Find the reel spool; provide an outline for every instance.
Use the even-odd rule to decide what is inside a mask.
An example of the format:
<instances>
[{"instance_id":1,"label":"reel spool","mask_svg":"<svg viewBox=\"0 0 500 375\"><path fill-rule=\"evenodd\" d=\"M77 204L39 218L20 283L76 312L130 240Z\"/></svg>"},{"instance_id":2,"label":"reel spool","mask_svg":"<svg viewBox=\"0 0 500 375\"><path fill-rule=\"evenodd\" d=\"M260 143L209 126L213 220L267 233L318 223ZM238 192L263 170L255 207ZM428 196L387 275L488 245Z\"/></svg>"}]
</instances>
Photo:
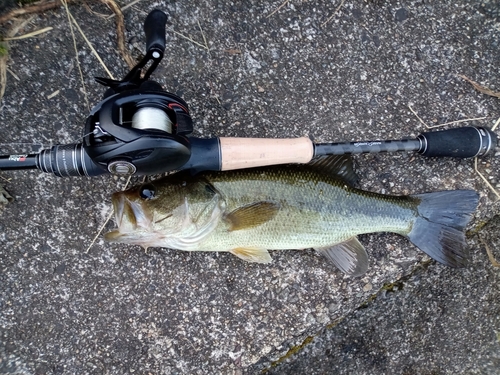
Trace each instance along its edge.
<instances>
[{"instance_id":1,"label":"reel spool","mask_svg":"<svg viewBox=\"0 0 500 375\"><path fill-rule=\"evenodd\" d=\"M132 127L136 129L147 130L157 130L172 134L173 124L168 115L163 109L152 107L144 107L138 109L132 118Z\"/></svg>"}]
</instances>

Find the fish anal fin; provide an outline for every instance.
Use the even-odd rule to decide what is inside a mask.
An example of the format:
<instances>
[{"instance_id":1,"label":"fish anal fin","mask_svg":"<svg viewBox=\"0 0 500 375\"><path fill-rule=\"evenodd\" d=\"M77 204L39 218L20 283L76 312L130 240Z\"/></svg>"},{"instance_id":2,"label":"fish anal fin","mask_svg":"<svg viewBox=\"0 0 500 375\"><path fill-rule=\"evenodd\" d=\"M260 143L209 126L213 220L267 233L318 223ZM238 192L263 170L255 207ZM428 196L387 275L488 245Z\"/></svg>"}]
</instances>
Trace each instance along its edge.
<instances>
[{"instance_id":1,"label":"fish anal fin","mask_svg":"<svg viewBox=\"0 0 500 375\"><path fill-rule=\"evenodd\" d=\"M361 276L368 270L368 256L365 249L362 244L358 241L357 237L353 237L345 241L326 248L318 248L317 250L339 269L346 274L353 277Z\"/></svg>"},{"instance_id":2,"label":"fish anal fin","mask_svg":"<svg viewBox=\"0 0 500 375\"><path fill-rule=\"evenodd\" d=\"M352 157L349 155L329 155L318 157L310 161L306 166L311 167L319 171L339 178L351 186L355 186L360 178L357 175L354 170Z\"/></svg>"},{"instance_id":3,"label":"fish anal fin","mask_svg":"<svg viewBox=\"0 0 500 375\"><path fill-rule=\"evenodd\" d=\"M226 215L225 219L229 224L229 230L232 231L251 228L262 224L272 219L277 213L279 209L279 205L277 203L265 201L260 201L238 208Z\"/></svg>"},{"instance_id":4,"label":"fish anal fin","mask_svg":"<svg viewBox=\"0 0 500 375\"><path fill-rule=\"evenodd\" d=\"M240 247L230 250L229 252L241 259L247 261L247 262L260 263L266 264L272 262L272 259L269 253L266 249L258 248L250 248Z\"/></svg>"}]
</instances>

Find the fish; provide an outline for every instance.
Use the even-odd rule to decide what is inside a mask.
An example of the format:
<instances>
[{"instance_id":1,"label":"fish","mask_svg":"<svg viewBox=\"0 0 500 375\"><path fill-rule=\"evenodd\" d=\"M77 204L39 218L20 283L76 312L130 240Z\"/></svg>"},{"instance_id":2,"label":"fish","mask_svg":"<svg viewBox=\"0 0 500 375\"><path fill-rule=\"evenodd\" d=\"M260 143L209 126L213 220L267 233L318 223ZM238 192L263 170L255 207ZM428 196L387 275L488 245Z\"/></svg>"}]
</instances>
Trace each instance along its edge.
<instances>
[{"instance_id":1,"label":"fish","mask_svg":"<svg viewBox=\"0 0 500 375\"><path fill-rule=\"evenodd\" d=\"M475 190L450 190L403 196L387 195L361 190L356 187L358 179L350 157L344 155L321 157L307 164L284 165L217 172L210 171L195 174L181 172L111 195L117 228L105 235L106 241L139 245L144 248L157 247L189 251L215 251L228 252L248 262L268 263L272 261L269 250L306 249L312 248L318 251L346 275L356 277L366 273L369 263L368 254L356 236L367 233L390 232L401 235L438 262L451 267L465 267L470 260L464 230L478 204L479 196Z\"/></svg>"}]
</instances>

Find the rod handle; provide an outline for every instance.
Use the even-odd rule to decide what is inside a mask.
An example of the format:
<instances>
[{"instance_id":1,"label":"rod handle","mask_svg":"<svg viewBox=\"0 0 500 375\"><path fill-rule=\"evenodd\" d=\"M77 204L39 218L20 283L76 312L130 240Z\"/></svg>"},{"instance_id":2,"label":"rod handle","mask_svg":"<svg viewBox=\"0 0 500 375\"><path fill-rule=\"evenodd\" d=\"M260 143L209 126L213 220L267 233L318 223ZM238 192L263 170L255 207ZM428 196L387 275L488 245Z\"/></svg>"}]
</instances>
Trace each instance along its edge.
<instances>
[{"instance_id":1,"label":"rod handle","mask_svg":"<svg viewBox=\"0 0 500 375\"><path fill-rule=\"evenodd\" d=\"M221 170L230 170L271 165L293 163L307 163L313 158L314 152L314 147L312 141L308 138L304 137L300 138L282 139L248 138L234 138L220 137L221 166Z\"/></svg>"},{"instance_id":2,"label":"rod handle","mask_svg":"<svg viewBox=\"0 0 500 375\"><path fill-rule=\"evenodd\" d=\"M495 149L498 143L497 135L489 129L481 127L464 127L460 128L452 129L442 131L426 132L419 135L418 138L421 142L421 148L417 151L427 157L448 157L467 158L484 155Z\"/></svg>"}]
</instances>

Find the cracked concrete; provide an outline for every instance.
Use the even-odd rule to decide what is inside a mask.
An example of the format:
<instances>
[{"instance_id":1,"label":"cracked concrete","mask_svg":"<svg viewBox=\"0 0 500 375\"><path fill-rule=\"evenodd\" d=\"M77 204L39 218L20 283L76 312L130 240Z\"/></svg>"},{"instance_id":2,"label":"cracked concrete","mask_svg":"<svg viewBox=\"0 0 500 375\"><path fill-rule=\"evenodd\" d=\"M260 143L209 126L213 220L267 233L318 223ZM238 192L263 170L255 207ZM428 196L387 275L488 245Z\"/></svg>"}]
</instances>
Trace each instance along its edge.
<instances>
[{"instance_id":1,"label":"cracked concrete","mask_svg":"<svg viewBox=\"0 0 500 375\"><path fill-rule=\"evenodd\" d=\"M499 272L490 263L477 236L486 239L499 259L496 197L475 172L472 160L435 159L404 154L356 156L362 189L391 194L406 194L449 189L476 189L480 195L480 204L471 223L468 241L473 256L470 268L452 270L432 262L403 238L389 234L360 236L370 256L370 271L360 279L349 279L334 269L313 251L274 251L272 265L246 264L228 254L192 254L157 248L147 254L137 247L106 244L100 237L86 254L85 250L110 212L110 195L124 184L111 177L61 179L35 171L1 172L1 183L15 199L0 211L0 336L0 373L37 374L87 373L92 374L258 373L264 370L277 373L304 371L311 373L493 373L498 367L498 284ZM426 130L409 106L429 125L483 117L468 124L492 127L499 117L499 99L478 93L456 74L461 74L498 91L500 16L496 1L346 1L335 15L338 3L327 1L291 1L273 14L282 2L260 2L145 0L125 11L128 46L136 58L144 51L142 24L148 11L157 6L169 14L166 56L153 78L188 102L195 124L195 136L314 137L317 142L412 138ZM52 25L52 32L33 38L10 42L9 69L8 84L1 108L0 153L34 152L56 143L68 143L80 140L88 111L64 8L34 16L20 34ZM115 47L114 24L76 4L69 7L85 33L116 78L128 72ZM92 78L106 74L80 36L76 40L89 105L98 103L104 91ZM479 161L478 167L492 185L499 189L499 152ZM403 290L383 290L384 285L402 280ZM175 31L203 44L206 37L210 51L171 31ZM108 15L108 9L92 2L91 9ZM279 362L291 350L296 353Z\"/></svg>"}]
</instances>

